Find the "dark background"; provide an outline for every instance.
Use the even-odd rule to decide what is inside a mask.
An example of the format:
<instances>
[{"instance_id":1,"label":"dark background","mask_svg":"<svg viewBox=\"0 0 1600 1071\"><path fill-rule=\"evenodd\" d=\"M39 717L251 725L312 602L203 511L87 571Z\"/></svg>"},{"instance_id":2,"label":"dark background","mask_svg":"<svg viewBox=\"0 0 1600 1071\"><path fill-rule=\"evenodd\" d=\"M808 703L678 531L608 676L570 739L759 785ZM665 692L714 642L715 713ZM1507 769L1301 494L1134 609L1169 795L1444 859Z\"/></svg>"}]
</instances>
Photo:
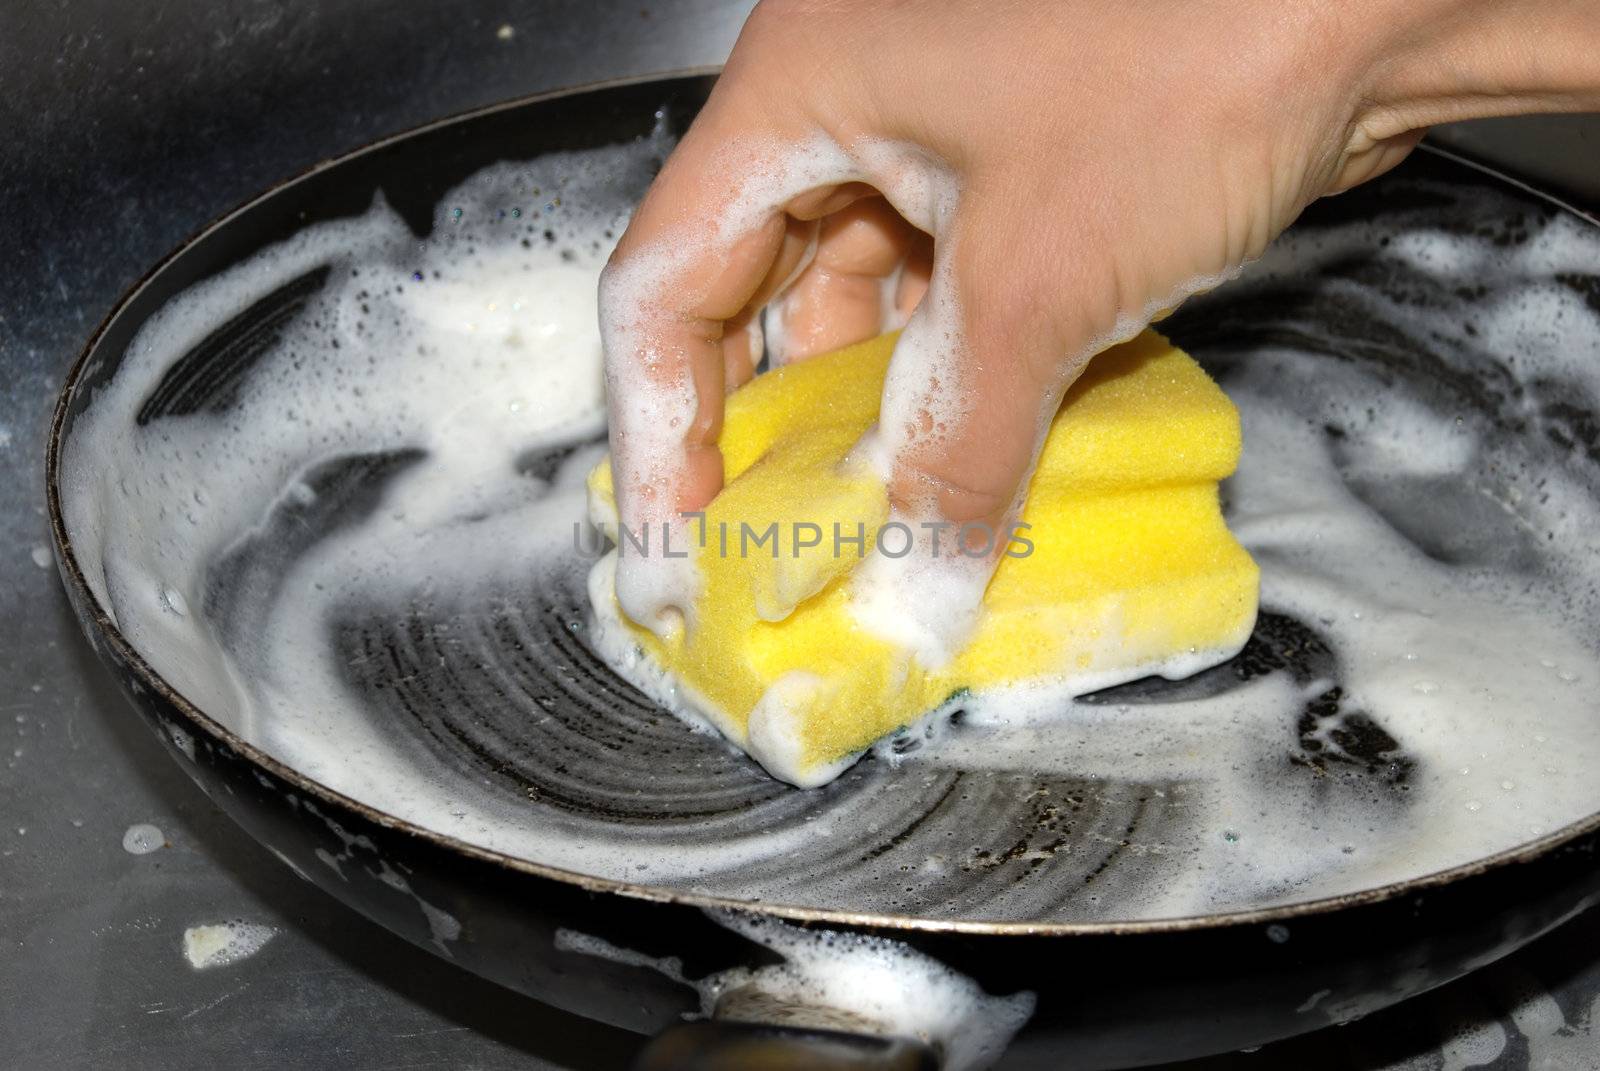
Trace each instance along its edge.
<instances>
[{"instance_id":1,"label":"dark background","mask_svg":"<svg viewBox=\"0 0 1600 1071\"><path fill-rule=\"evenodd\" d=\"M472 978L374 927L304 883L236 829L189 783L130 714L79 637L44 551L42 443L54 393L77 350L120 293L161 256L212 217L318 160L438 116L556 86L719 63L731 44L750 0L637 3L492 0L476 3L155 0L58 4L11 0L0 7L0 1068L157 1067L620 1068L638 1040L558 1014ZM1600 1067L1600 921L1593 912L1504 964L1368 1022L1238 1059L1256 1067L1445 1068ZM1444 133L1451 143L1600 199L1600 120L1556 119L1481 123ZM180 949L185 928L233 919L273 926L278 935L253 958L203 971L190 969ZM169 846L137 857L120 846L125 829L143 821L161 827Z\"/></svg>"}]
</instances>

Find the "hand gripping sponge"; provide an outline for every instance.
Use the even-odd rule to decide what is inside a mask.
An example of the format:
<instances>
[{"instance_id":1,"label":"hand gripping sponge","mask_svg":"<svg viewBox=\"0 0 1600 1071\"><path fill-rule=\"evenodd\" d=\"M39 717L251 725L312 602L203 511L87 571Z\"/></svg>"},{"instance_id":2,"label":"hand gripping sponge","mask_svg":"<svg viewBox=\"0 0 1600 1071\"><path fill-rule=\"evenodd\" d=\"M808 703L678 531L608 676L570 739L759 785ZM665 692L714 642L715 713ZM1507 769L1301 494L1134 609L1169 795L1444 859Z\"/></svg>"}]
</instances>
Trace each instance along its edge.
<instances>
[{"instance_id":1,"label":"hand gripping sponge","mask_svg":"<svg viewBox=\"0 0 1600 1071\"><path fill-rule=\"evenodd\" d=\"M827 783L878 739L967 695L1045 680L1074 695L1149 675L1186 676L1234 656L1251 633L1257 609L1259 569L1223 524L1217 483L1235 469L1240 452L1240 420L1230 401L1191 358L1152 330L1096 356L1064 398L1039 457L1021 519L1027 526L998 563L967 646L941 665L924 667L910 652L865 629L852 612L852 576L890 516L884 483L850 453L877 419L879 398L895 335L886 336L767 372L730 396L719 443L725 459L725 488L690 527L688 549L701 584L681 630L666 641L626 618L614 600L616 555L663 552L632 534L594 567L589 588L609 657L649 671L659 697L712 725L778 777L805 788ZM609 462L602 462L589 478L590 516L616 543L619 538ZM884 531L883 547L898 552L904 537ZM954 532L945 534L944 553L956 553Z\"/></svg>"}]
</instances>

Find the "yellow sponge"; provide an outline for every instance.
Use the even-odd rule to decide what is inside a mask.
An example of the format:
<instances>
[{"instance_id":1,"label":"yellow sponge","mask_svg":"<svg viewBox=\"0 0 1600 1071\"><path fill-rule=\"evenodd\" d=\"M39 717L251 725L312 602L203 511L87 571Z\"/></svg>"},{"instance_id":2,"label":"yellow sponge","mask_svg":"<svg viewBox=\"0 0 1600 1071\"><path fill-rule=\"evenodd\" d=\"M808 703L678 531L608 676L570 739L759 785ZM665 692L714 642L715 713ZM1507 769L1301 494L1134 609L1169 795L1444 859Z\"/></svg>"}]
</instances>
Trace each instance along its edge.
<instances>
[{"instance_id":1,"label":"yellow sponge","mask_svg":"<svg viewBox=\"0 0 1600 1071\"><path fill-rule=\"evenodd\" d=\"M967 647L947 663L931 669L855 622L848 575L873 545L874 535L890 514L886 491L874 472L846 458L877 417L880 391L895 338L890 335L768 372L729 397L721 439L727 485L705 511L703 548L692 551L702 584L686 630L668 642L625 619L605 585L594 586L597 615L622 629L655 665L672 676L677 696L784 780L804 786L825 783L877 739L941 706L954 694L1043 679L1064 680L1071 695L1150 674L1185 675L1233 656L1250 634L1256 610L1259 570L1223 525L1216 484L1236 467L1240 446L1239 421L1232 404L1193 360L1151 330L1096 357L1066 396L1042 450L1022 517L1032 552L1002 558L984 597L982 614ZM591 512L615 533L610 466L605 461L590 476ZM613 554L596 571L615 570Z\"/></svg>"}]
</instances>

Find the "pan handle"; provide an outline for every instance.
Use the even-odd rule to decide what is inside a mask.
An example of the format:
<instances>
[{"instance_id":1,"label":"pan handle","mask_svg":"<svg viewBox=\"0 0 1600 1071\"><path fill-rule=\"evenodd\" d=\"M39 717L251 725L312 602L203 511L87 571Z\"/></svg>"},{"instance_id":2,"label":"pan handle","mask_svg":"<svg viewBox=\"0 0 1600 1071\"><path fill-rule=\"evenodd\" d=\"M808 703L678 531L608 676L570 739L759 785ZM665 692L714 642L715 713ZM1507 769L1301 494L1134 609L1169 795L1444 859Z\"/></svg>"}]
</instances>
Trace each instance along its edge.
<instances>
[{"instance_id":1,"label":"pan handle","mask_svg":"<svg viewBox=\"0 0 1600 1071\"><path fill-rule=\"evenodd\" d=\"M818 1028L725 1020L703 1020L672 1026L655 1037L638 1056L631 1071L938 1071L939 1061L933 1048L912 1039L866 1035Z\"/></svg>"}]
</instances>

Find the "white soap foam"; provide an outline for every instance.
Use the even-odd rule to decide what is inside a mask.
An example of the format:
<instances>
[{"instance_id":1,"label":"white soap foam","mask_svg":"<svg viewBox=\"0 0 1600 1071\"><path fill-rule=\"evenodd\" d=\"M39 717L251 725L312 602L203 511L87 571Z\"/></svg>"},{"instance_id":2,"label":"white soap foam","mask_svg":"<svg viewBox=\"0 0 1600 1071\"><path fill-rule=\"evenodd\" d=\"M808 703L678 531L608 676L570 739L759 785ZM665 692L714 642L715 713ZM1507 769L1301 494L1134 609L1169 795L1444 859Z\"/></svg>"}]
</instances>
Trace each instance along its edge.
<instances>
[{"instance_id":1,"label":"white soap foam","mask_svg":"<svg viewBox=\"0 0 1600 1071\"><path fill-rule=\"evenodd\" d=\"M234 920L216 924L204 924L186 928L182 945L185 958L193 969L204 970L228 965L254 955L277 935L277 930L269 925Z\"/></svg>"},{"instance_id":2,"label":"white soap foam","mask_svg":"<svg viewBox=\"0 0 1600 1071\"><path fill-rule=\"evenodd\" d=\"M853 763L853 755L832 762L809 768L804 761L804 712L819 708L828 685L827 680L815 673L796 670L784 674L775 680L750 712L746 731L745 750L770 773L803 788L818 787L833 780Z\"/></svg>"},{"instance_id":3,"label":"white soap foam","mask_svg":"<svg viewBox=\"0 0 1600 1071\"><path fill-rule=\"evenodd\" d=\"M989 558L971 558L950 552L947 541L945 553L936 553L931 541L938 535L921 525L936 522L936 515L920 516L894 509L890 520L915 535L910 551L895 558L876 546L851 576L850 616L862 627L900 649L911 653L923 667L939 669L957 655L978 624L983 595L995 564Z\"/></svg>"},{"instance_id":4,"label":"white soap foam","mask_svg":"<svg viewBox=\"0 0 1600 1071\"><path fill-rule=\"evenodd\" d=\"M1037 999L1031 991L996 997L987 993L971 979L903 943L887 939L804 928L769 918L732 912L714 912L717 921L784 957L779 965L756 968L737 968L711 978L705 996L712 1007L746 985L783 1004L846 1010L888 1028L887 1032L913 1037L938 1046L942 1066L953 1071L969 1071L990 1066L1033 1013Z\"/></svg>"},{"instance_id":5,"label":"white soap foam","mask_svg":"<svg viewBox=\"0 0 1600 1071\"><path fill-rule=\"evenodd\" d=\"M423 242L382 203L361 218L315 228L190 290L145 325L115 380L100 389L63 448L65 521L95 596L159 673L203 709L289 765L371 806L482 847L606 877L676 883L741 897L739 868L800 850L818 831L804 826L651 852L636 841L605 842L534 816L429 764L362 713L327 631L341 606L477 599L545 577L568 582L591 564L571 547L585 510L583 477L602 447L582 445L548 472L519 474L517 456L592 441L603 429L601 345L592 290L606 255L662 146L654 142L491 169L445 197ZM1245 419L1245 458L1227 490L1233 524L1263 566L1263 604L1315 628L1332 647L1349 709L1368 712L1416 763L1404 802L1326 793L1285 758L1298 745L1291 720L1268 716L1314 693L1275 675L1225 697L1109 711L1035 690L981 698L964 725L901 760L934 771L967 765L1068 776L1161 777L1188 810L1201 839L1148 846L1187 861L1115 906L1115 918L1145 918L1298 900L1439 870L1553 831L1600 808L1600 733L1593 703L1597 506L1581 475L1466 420L1459 424L1355 364L1283 348L1255 355L1228 383ZM1458 314L1383 306L1372 316L1412 323L1418 338L1447 337L1514 361L1521 378L1566 378L1592 412L1600 353L1600 324L1578 296L1548 282L1551 270L1593 270L1600 241L1575 221L1557 217L1510 251L1477 237L1440 234L1408 242L1395 257L1431 256L1471 284L1496 271L1498 300L1475 311L1471 340ZM272 502L316 509L315 464L333 455L413 449L428 454L390 482L381 502L301 555L215 628L205 580L217 561L264 529ZM134 426L130 418L178 357L253 300L325 264L330 279L224 408ZM1389 487L1409 507L1427 504L1408 479L1485 506L1472 525L1499 542L1531 541L1537 569L1511 553L1455 566L1423 555L1374 504ZM1263 285L1289 264L1320 263L1377 246L1377 235L1346 228L1289 238L1233 286ZM1382 302L1370 288L1329 280L1356 301ZM1330 421L1347 429L1336 447L1319 430ZM831 892L823 881L804 894L826 906ZM636 647L600 648L616 662ZM669 683L655 694L678 709Z\"/></svg>"},{"instance_id":6,"label":"white soap foam","mask_svg":"<svg viewBox=\"0 0 1600 1071\"><path fill-rule=\"evenodd\" d=\"M125 831L121 842L124 850L133 855L145 855L159 850L166 845L165 835L157 826L147 823L138 823L131 826Z\"/></svg>"},{"instance_id":7,"label":"white soap foam","mask_svg":"<svg viewBox=\"0 0 1600 1071\"><path fill-rule=\"evenodd\" d=\"M754 968L738 967L695 980L687 978L677 957L660 958L617 946L596 936L566 929L556 931L555 948L654 970L699 992L702 1016L743 1020L789 1022L788 1015L820 1012L841 1017L853 1028L920 1040L938 1049L941 1067L953 1071L979 1071L992 1065L1033 1013L1037 998L1030 990L1004 996L989 995L974 980L903 943L887 939L791 925L778 920L729 911L711 911L710 918L783 957L778 964Z\"/></svg>"},{"instance_id":8,"label":"white soap foam","mask_svg":"<svg viewBox=\"0 0 1600 1071\"><path fill-rule=\"evenodd\" d=\"M680 315L675 309L676 299L695 288L686 280L692 264L719 262L742 239L794 197L816 186L864 178L859 168L841 146L822 134L782 148L765 142L736 142L720 147L714 173L737 177L726 214L715 227L673 231L607 267L600 280L601 334L604 343L606 384L610 400L611 440L619 481L617 496L621 523L632 533L673 528L679 546L688 546L687 526L678 515L680 500L677 469L684 439L697 414L698 397L681 354L660 352L661 339L673 337ZM641 554L622 558L616 582L618 599L629 616L666 637L683 625L699 588L698 574L686 559Z\"/></svg>"}]
</instances>

